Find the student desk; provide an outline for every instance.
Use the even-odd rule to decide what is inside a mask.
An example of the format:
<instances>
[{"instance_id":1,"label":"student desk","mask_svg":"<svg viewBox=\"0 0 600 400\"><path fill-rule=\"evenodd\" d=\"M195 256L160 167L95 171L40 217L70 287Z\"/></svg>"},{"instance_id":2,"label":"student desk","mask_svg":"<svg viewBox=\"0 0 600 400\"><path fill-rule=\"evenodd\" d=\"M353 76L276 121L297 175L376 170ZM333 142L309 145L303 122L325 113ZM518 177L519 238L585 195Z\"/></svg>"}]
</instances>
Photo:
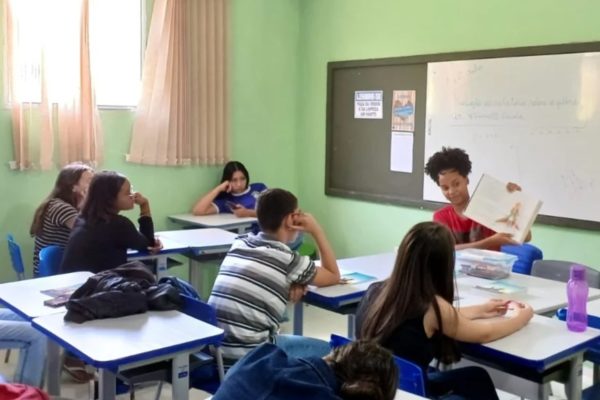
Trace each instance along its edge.
<instances>
[{"instance_id":1,"label":"student desk","mask_svg":"<svg viewBox=\"0 0 600 400\"><path fill-rule=\"evenodd\" d=\"M388 278L393 269L396 253L391 252L375 255L358 257L338 260L338 265L343 273L350 272L358 272L373 276L377 279L357 284L343 284L322 288L310 287L302 302L334 312L348 316L348 336L354 338L354 314L357 306L370 284ZM567 305L566 288L565 283L512 272L507 281L515 285L526 287L527 291L504 295L498 294L477 288L478 285L488 285L494 281L465 275L459 272L456 278L458 288L457 295L458 304L465 306L480 303L491 298L506 298L529 303L537 314L544 314L551 313ZM294 307L294 317L293 330L294 334L302 334L302 324L303 320L302 303L298 302ZM600 299L600 289L589 288L589 299Z\"/></svg>"},{"instance_id":2,"label":"student desk","mask_svg":"<svg viewBox=\"0 0 600 400\"><path fill-rule=\"evenodd\" d=\"M342 274L349 272L358 272L373 276L377 279L355 284L343 284L320 288L310 286L308 291L302 300L294 305L293 333L297 335L302 335L303 327L303 303L310 304L327 310L345 315L348 315L348 336L354 339L354 315L357 305L369 286L374 282L386 279L392 271L396 254L395 252L381 254L343 259L337 261L338 265L341 270Z\"/></svg>"},{"instance_id":3,"label":"student desk","mask_svg":"<svg viewBox=\"0 0 600 400\"><path fill-rule=\"evenodd\" d=\"M65 314L65 306L54 308L46 306L42 303L50 297L41 293L42 290L62 288L77 285L82 285L93 274L89 272L74 272L70 273L0 284L0 302L4 304L10 309L25 319L30 321L37 317L55 314ZM49 371L61 371L60 358L59 356L60 348L48 340L47 358L46 363L47 385L48 391L52 394L57 394L60 390L60 376L49 374Z\"/></svg>"},{"instance_id":4,"label":"student desk","mask_svg":"<svg viewBox=\"0 0 600 400\"><path fill-rule=\"evenodd\" d=\"M592 346L600 342L600 331L589 327L585 332L577 333L569 331L563 321L535 314L530 323L520 330L504 338L485 344L461 344L463 355L467 358L476 362L494 368L490 372L497 388L514 393L515 387L510 382L508 387L502 387L503 379L498 375L500 371L522 378L534 383L537 392L533 398L548 399L548 386L543 384L568 374L568 383L566 387L568 399L581 399L582 385L581 380L583 356L584 352ZM530 397L530 393L516 393Z\"/></svg>"},{"instance_id":5,"label":"student desk","mask_svg":"<svg viewBox=\"0 0 600 400\"><path fill-rule=\"evenodd\" d=\"M40 293L44 290L63 288L77 285L81 285L87 281L87 278L93 275L92 272L85 272L76 272L11 282L0 284L0 302L26 320L31 320L36 317L51 314L65 312L65 306L55 308L46 306L42 302L51 298L47 295Z\"/></svg>"},{"instance_id":6,"label":"student desk","mask_svg":"<svg viewBox=\"0 0 600 400\"><path fill-rule=\"evenodd\" d=\"M157 232L157 236L162 240L177 242L186 246L186 252L191 253L192 256L197 256L227 253L238 234L221 229L211 228L205 229L189 229L170 231ZM192 258L190 258L189 273L189 280L195 288L199 288L200 275L198 269L193 267L192 262Z\"/></svg>"},{"instance_id":7,"label":"student desk","mask_svg":"<svg viewBox=\"0 0 600 400\"><path fill-rule=\"evenodd\" d=\"M49 339L75 354L89 364L99 369L99 399L115 399L116 378L115 374L120 371L139 366L165 360L172 360L172 399L188 400L189 382L189 354L200 350L205 344L219 344L223 336L223 330L177 311L150 311L146 313L117 318L113 318L89 321L79 324L64 321L64 313L52 314L35 318L32 322L33 326L46 335ZM59 378L60 368L48 372ZM51 394L60 395L56 392Z\"/></svg>"},{"instance_id":8,"label":"student desk","mask_svg":"<svg viewBox=\"0 0 600 400\"><path fill-rule=\"evenodd\" d=\"M156 270L156 275L158 280L167 274L167 263L169 255L182 253L189 250L189 246L185 243L181 243L168 237L163 237L159 231L154 234L161 240L162 248L156 253L151 253L148 251L139 251L131 249L127 250L127 257L129 261L149 259L157 259Z\"/></svg>"},{"instance_id":9,"label":"student desk","mask_svg":"<svg viewBox=\"0 0 600 400\"><path fill-rule=\"evenodd\" d=\"M176 223L204 228L218 228L228 230L236 230L240 234L245 233L258 219L254 217L236 217L234 214L224 213L198 216L190 214L181 214L169 216L168 218Z\"/></svg>"}]
</instances>

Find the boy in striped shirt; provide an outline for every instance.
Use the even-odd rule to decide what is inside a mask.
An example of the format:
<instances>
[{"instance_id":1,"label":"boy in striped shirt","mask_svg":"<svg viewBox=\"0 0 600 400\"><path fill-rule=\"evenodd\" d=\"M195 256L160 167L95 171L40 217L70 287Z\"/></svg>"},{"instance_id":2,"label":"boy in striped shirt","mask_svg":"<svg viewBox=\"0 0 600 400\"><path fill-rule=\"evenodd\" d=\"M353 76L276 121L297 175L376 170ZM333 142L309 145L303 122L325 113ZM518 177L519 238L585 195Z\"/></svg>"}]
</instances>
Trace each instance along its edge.
<instances>
[{"instance_id":1,"label":"boy in striped shirt","mask_svg":"<svg viewBox=\"0 0 600 400\"><path fill-rule=\"evenodd\" d=\"M218 324L226 332L222 346L226 366L230 365L261 344L277 342L277 336L282 318L286 309L288 299L298 301L304 293L306 285L327 286L339 283L340 275L334 253L321 227L312 216L299 210L297 198L291 193L282 189L269 189L261 194L257 203L257 219L262 232L237 237L222 263L208 302L216 309ZM292 250L285 244L293 242L301 231L312 235L319 250L322 265L318 268L311 259Z\"/></svg>"}]
</instances>

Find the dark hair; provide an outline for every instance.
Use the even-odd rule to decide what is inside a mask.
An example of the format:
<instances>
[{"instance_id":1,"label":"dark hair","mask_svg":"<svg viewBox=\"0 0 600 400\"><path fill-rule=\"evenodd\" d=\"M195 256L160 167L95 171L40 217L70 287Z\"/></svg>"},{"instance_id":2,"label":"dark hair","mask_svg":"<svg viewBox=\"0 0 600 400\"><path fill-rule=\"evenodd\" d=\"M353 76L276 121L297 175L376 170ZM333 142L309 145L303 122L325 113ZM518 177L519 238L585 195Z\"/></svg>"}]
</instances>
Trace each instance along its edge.
<instances>
[{"instance_id":1,"label":"dark hair","mask_svg":"<svg viewBox=\"0 0 600 400\"><path fill-rule=\"evenodd\" d=\"M375 343L371 341L360 340L335 348L325 357L325 361L330 365L340 385L339 395L342 399L349 400L353 399L378 400L393 400L397 389L398 372L391 353Z\"/></svg>"},{"instance_id":2,"label":"dark hair","mask_svg":"<svg viewBox=\"0 0 600 400\"><path fill-rule=\"evenodd\" d=\"M297 198L290 192L283 189L274 188L262 192L258 198L256 210L258 222L261 230L268 232L274 232L280 227L285 217L294 212L298 205Z\"/></svg>"},{"instance_id":3,"label":"dark hair","mask_svg":"<svg viewBox=\"0 0 600 400\"><path fill-rule=\"evenodd\" d=\"M441 151L437 152L430 157L425 167L425 171L435 183L439 185L439 174L446 170L456 170L461 176L466 177L470 174L472 168L472 164L467 153L463 149L457 148L443 147Z\"/></svg>"},{"instance_id":4,"label":"dark hair","mask_svg":"<svg viewBox=\"0 0 600 400\"><path fill-rule=\"evenodd\" d=\"M115 204L118 194L127 178L121 174L113 171L102 171L94 175L89 187L87 197L81 212L81 216L88 223L95 224L101 221L109 221L113 216L118 214Z\"/></svg>"},{"instance_id":5,"label":"dark hair","mask_svg":"<svg viewBox=\"0 0 600 400\"><path fill-rule=\"evenodd\" d=\"M376 294L366 310L360 333L360 338L374 340L380 343L385 342L399 326L409 319L421 317L432 305L439 328L434 337L434 355L440 361L446 363L459 359L455 341L443 334L444 330L440 311L436 296L440 297L452 304L454 300L454 247L455 243L451 232L443 225L436 222L422 222L412 227L402 241L398 250L393 272L389 278L383 282L380 292Z\"/></svg>"},{"instance_id":6,"label":"dark hair","mask_svg":"<svg viewBox=\"0 0 600 400\"><path fill-rule=\"evenodd\" d=\"M221 183L225 181L229 181L232 179L233 175L236 171L241 171L246 179L246 188L248 187L250 180L249 174L245 166L241 162L235 161L230 161L224 166L221 181Z\"/></svg>"},{"instance_id":7,"label":"dark hair","mask_svg":"<svg viewBox=\"0 0 600 400\"><path fill-rule=\"evenodd\" d=\"M90 166L78 162L71 163L63 167L59 173L55 182L54 187L50 193L35 211L33 220L30 229L31 236L42 234L44 216L48 208L49 202L53 199L60 199L76 208L81 200L81 194L74 191L74 187L79 181L84 172L93 170Z\"/></svg>"}]
</instances>

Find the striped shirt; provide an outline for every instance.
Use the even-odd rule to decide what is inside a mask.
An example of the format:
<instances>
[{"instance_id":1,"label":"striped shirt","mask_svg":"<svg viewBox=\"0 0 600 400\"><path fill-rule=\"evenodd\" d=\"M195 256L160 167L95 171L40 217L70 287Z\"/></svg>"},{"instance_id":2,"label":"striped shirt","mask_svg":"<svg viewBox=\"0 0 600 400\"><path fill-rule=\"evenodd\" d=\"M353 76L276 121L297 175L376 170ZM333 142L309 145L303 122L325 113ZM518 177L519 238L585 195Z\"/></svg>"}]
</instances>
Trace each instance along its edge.
<instances>
[{"instance_id":1,"label":"striped shirt","mask_svg":"<svg viewBox=\"0 0 600 400\"><path fill-rule=\"evenodd\" d=\"M38 276L39 253L42 248L52 245L62 246L63 248L67 244L71 230L66 224L70 221L74 221L78 214L78 210L74 207L61 199L55 198L50 200L47 207L42 220L42 230L41 234L35 236L35 241L33 261L33 272L34 276Z\"/></svg>"},{"instance_id":2,"label":"striped shirt","mask_svg":"<svg viewBox=\"0 0 600 400\"><path fill-rule=\"evenodd\" d=\"M294 283L305 285L310 283L316 274L316 266L309 257L300 255L281 242L270 239L263 233L243 235L236 239L222 263L208 303L216 309L218 324L224 331L224 338L222 346L225 364L230 365L261 344L271 341L278 332L280 323L286 309L290 286Z\"/></svg>"}]
</instances>

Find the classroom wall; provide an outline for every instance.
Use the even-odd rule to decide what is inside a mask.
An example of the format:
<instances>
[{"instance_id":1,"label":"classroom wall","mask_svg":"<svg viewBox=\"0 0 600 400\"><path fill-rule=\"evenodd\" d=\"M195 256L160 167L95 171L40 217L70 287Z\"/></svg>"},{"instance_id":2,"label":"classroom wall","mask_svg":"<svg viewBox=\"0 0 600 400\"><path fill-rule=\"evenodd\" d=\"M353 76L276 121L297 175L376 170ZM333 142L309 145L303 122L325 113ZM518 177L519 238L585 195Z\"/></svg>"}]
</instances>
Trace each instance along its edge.
<instances>
[{"instance_id":1,"label":"classroom wall","mask_svg":"<svg viewBox=\"0 0 600 400\"><path fill-rule=\"evenodd\" d=\"M231 152L232 158L242 160L247 166L254 181L263 181L271 186L285 186L297 192L295 139L297 119L297 60L299 33L299 14L297 0L232 0L230 34L232 46L230 54L231 92L230 108ZM167 222L167 215L182 212L187 212L198 197L218 183L222 167L158 167L134 165L125 162L125 155L128 151L134 112L126 110L102 110L101 116L105 134L105 160L101 168L121 171L129 177L135 189L145 194L150 200L157 230L177 227ZM5 238L7 232L13 233L22 247L23 257L30 274L33 242L28 233L33 211L52 188L58 170L44 172L36 171L17 172L8 169L7 162L12 159L12 141L8 111L0 105L0 240L0 281L13 280L15 276L10 265ZM5 66L0 50L0 77ZM128 212L129 218L137 218L136 212ZM4 92L0 89L0 104L4 104L2 98ZM4 42L0 28L0 43ZM185 277L186 270L178 272Z\"/></svg>"},{"instance_id":2,"label":"classroom wall","mask_svg":"<svg viewBox=\"0 0 600 400\"><path fill-rule=\"evenodd\" d=\"M415 222L431 219L431 212L411 208L370 203L324 196L326 92L326 64L330 61L392 57L425 54L600 40L600 26L597 21L600 10L600 3L592 0L571 2L551 2L540 0L523 1L429 0L422 1L378 0L367 2L360 0L305 0L301 2L300 89L301 102L297 137L299 154L310 156L310 163L299 157L300 187L304 208L313 211L324 224L338 255L349 256L389 250L398 245L403 235ZM533 229L533 243L542 248L546 258L557 258L578 261L600 268L600 235L596 232L561 228L536 224Z\"/></svg>"}]
</instances>

